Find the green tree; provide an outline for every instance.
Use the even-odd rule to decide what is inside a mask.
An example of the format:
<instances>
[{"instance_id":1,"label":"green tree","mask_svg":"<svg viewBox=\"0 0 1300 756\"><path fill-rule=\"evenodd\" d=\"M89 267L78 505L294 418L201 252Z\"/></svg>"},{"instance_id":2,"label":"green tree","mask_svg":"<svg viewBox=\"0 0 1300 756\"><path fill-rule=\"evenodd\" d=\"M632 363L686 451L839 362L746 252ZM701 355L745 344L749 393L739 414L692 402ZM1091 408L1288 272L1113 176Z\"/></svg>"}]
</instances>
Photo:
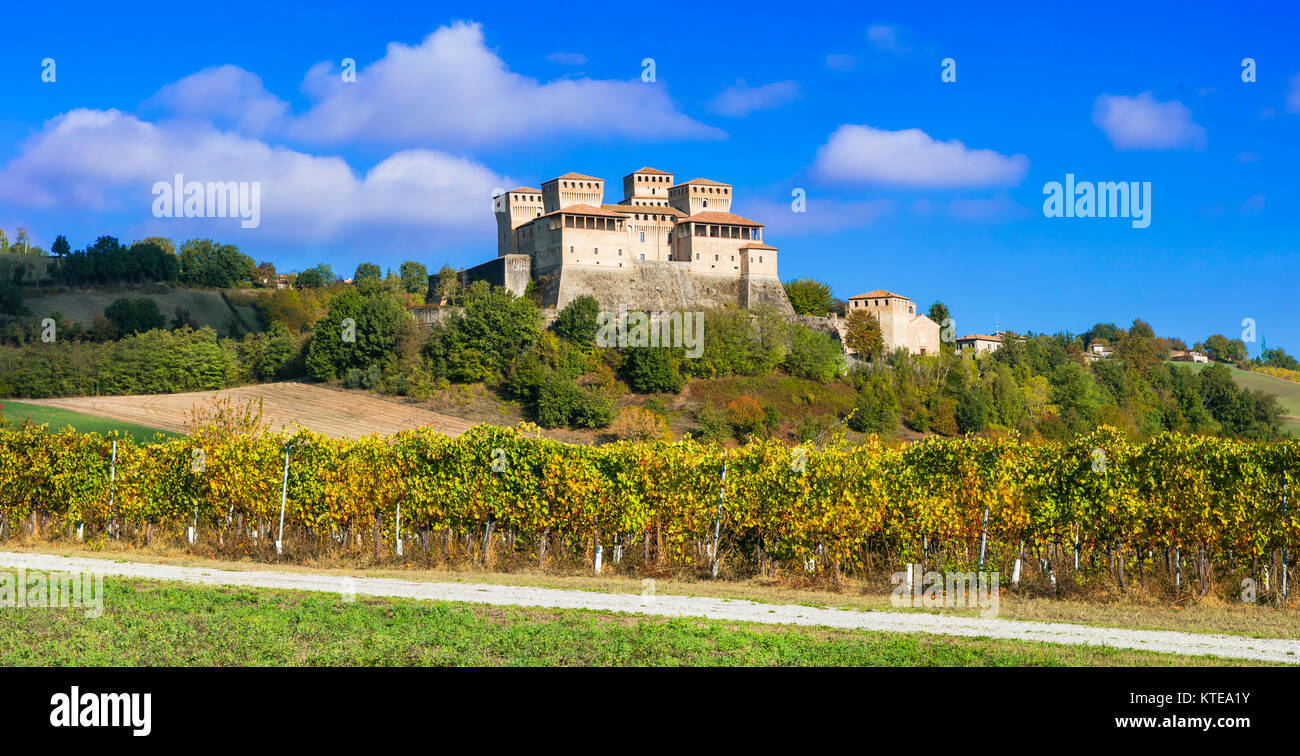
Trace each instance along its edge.
<instances>
[{"instance_id":1,"label":"green tree","mask_svg":"<svg viewBox=\"0 0 1300 756\"><path fill-rule=\"evenodd\" d=\"M824 382L829 381L844 372L845 362L842 349L837 340L828 334L814 330L805 326L796 324L790 330L790 347L784 362L785 369L793 376Z\"/></svg>"},{"instance_id":2,"label":"green tree","mask_svg":"<svg viewBox=\"0 0 1300 756\"><path fill-rule=\"evenodd\" d=\"M314 267L303 271L296 277L296 285L300 288L319 288L328 286L336 280L331 267L327 264L322 263Z\"/></svg>"},{"instance_id":3,"label":"green tree","mask_svg":"<svg viewBox=\"0 0 1300 756\"><path fill-rule=\"evenodd\" d=\"M408 260L403 262L399 267L399 271L404 291L411 294L425 295L429 288L429 277L427 267L420 263Z\"/></svg>"},{"instance_id":4,"label":"green tree","mask_svg":"<svg viewBox=\"0 0 1300 756\"><path fill-rule=\"evenodd\" d=\"M590 295L583 295L574 299L562 309L551 328L558 336L576 344L593 345L595 338L600 307L598 301Z\"/></svg>"},{"instance_id":5,"label":"green tree","mask_svg":"<svg viewBox=\"0 0 1300 756\"><path fill-rule=\"evenodd\" d=\"M823 316L833 308L833 301L830 286L810 278L799 278L784 284L785 291L795 312L800 315L813 316Z\"/></svg>"},{"instance_id":6,"label":"green tree","mask_svg":"<svg viewBox=\"0 0 1300 756\"><path fill-rule=\"evenodd\" d=\"M856 373L857 396L853 411L847 423L850 428L858 432L873 433L885 438L892 437L897 432L899 413L897 397L885 372Z\"/></svg>"},{"instance_id":7,"label":"green tree","mask_svg":"<svg viewBox=\"0 0 1300 756\"><path fill-rule=\"evenodd\" d=\"M1197 345L1198 350L1203 352L1212 359L1217 361L1235 363L1246 359L1247 353L1244 342L1239 339L1230 340L1218 333L1207 338L1204 343Z\"/></svg>"},{"instance_id":8,"label":"green tree","mask_svg":"<svg viewBox=\"0 0 1300 756\"><path fill-rule=\"evenodd\" d=\"M670 349L663 347L635 347L622 350L623 356L622 369L624 376L632 390L639 393L678 393L685 383Z\"/></svg>"},{"instance_id":9,"label":"green tree","mask_svg":"<svg viewBox=\"0 0 1300 756\"><path fill-rule=\"evenodd\" d=\"M165 327L167 321L160 311L157 302L150 298L118 298L104 310L105 317L115 326L120 334L127 335Z\"/></svg>"},{"instance_id":10,"label":"green tree","mask_svg":"<svg viewBox=\"0 0 1300 756\"><path fill-rule=\"evenodd\" d=\"M462 297L463 288L460 282L459 273L451 266L445 264L438 270L435 286L434 295L441 298L443 305L455 305Z\"/></svg>"},{"instance_id":11,"label":"green tree","mask_svg":"<svg viewBox=\"0 0 1300 756\"><path fill-rule=\"evenodd\" d=\"M383 366L393 354L404 323L410 316L397 298L374 280L346 290L331 300L326 316L316 324L305 359L306 372L312 377L321 380L329 380L343 376L351 369L365 370L373 366ZM350 317L352 324L344 324Z\"/></svg>"},{"instance_id":12,"label":"green tree","mask_svg":"<svg viewBox=\"0 0 1300 756\"><path fill-rule=\"evenodd\" d=\"M932 321L942 326L947 319L951 316L949 310L945 304L940 301L936 301L929 308L927 315Z\"/></svg>"},{"instance_id":13,"label":"green tree","mask_svg":"<svg viewBox=\"0 0 1300 756\"><path fill-rule=\"evenodd\" d=\"M382 272L378 265L367 262L363 262L356 267L353 278L354 284L364 280L372 280L377 281L382 278Z\"/></svg>"},{"instance_id":14,"label":"green tree","mask_svg":"<svg viewBox=\"0 0 1300 756\"><path fill-rule=\"evenodd\" d=\"M62 235L58 235L52 244L51 249L52 254L57 257L62 258L70 254L71 249L66 237Z\"/></svg>"},{"instance_id":15,"label":"green tree","mask_svg":"<svg viewBox=\"0 0 1300 756\"><path fill-rule=\"evenodd\" d=\"M883 352L883 338L877 317L864 310L852 310L848 316L845 340L846 345L861 358L870 361L877 359Z\"/></svg>"}]
</instances>

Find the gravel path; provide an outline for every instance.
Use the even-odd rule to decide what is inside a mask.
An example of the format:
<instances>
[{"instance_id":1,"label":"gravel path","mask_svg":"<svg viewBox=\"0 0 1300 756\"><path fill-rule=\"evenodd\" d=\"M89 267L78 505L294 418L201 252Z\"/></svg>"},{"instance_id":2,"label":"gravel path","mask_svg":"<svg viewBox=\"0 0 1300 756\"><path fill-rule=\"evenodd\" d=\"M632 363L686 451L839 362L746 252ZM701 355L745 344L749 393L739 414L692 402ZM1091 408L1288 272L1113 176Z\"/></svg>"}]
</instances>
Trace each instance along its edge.
<instances>
[{"instance_id":1,"label":"gravel path","mask_svg":"<svg viewBox=\"0 0 1300 756\"><path fill-rule=\"evenodd\" d=\"M1174 632L1095 627L1080 625L897 612L842 610L702 597L602 593L544 588L462 583L455 584L264 571L236 571L33 554L0 552L0 566L43 571L91 572L116 576L206 584L301 590L487 604L594 610L676 617L702 617L711 619L875 631L978 637L1096 646L1300 664L1300 641Z\"/></svg>"}]
</instances>

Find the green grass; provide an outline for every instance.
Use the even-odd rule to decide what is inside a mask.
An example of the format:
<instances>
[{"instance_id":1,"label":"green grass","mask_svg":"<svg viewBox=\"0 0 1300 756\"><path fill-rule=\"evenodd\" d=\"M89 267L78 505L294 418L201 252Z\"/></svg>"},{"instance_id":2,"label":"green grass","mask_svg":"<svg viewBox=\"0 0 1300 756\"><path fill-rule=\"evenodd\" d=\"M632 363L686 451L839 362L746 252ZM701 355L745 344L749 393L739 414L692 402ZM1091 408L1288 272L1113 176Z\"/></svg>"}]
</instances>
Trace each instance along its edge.
<instances>
[{"instance_id":1,"label":"green grass","mask_svg":"<svg viewBox=\"0 0 1300 756\"><path fill-rule=\"evenodd\" d=\"M142 425L94 416L70 410L7 400L0 400L4 416L15 423L29 418L32 423L39 425L48 423L52 432L70 426L81 432L106 434L115 430L125 436L130 436L136 443L151 442L156 433L162 433L167 438L178 437L176 433Z\"/></svg>"},{"instance_id":2,"label":"green grass","mask_svg":"<svg viewBox=\"0 0 1300 756\"><path fill-rule=\"evenodd\" d=\"M1230 371L1235 382L1243 388L1262 391L1275 396L1287 417L1282 426L1294 435L1300 434L1300 384L1265 374L1241 370L1231 365L1225 365ZM1198 371L1204 369L1207 363L1168 362L1169 365L1189 366Z\"/></svg>"},{"instance_id":3,"label":"green grass","mask_svg":"<svg viewBox=\"0 0 1300 756\"><path fill-rule=\"evenodd\" d=\"M23 303L37 321L57 311L70 321L89 327L95 317L103 315L105 308L120 298L148 298L156 301L163 316L171 321L177 307L187 309L200 326L210 326L220 334L225 336L233 317L231 309L222 298L219 290L203 289L171 288L164 286L153 286L137 289L128 288L72 290L57 294L24 298ZM235 305L241 320L240 333L250 328L260 328L255 311L247 305Z\"/></svg>"},{"instance_id":4,"label":"green grass","mask_svg":"<svg viewBox=\"0 0 1300 756\"><path fill-rule=\"evenodd\" d=\"M177 583L106 578L103 616L87 619L82 609L0 608L0 665L152 666L157 665L355 666L462 665L505 666L975 666L1216 665L1240 662L1133 651L1009 641L774 626L695 619L646 617L576 610L551 610L361 597L353 603L333 594L188 585Z\"/></svg>"}]
</instances>

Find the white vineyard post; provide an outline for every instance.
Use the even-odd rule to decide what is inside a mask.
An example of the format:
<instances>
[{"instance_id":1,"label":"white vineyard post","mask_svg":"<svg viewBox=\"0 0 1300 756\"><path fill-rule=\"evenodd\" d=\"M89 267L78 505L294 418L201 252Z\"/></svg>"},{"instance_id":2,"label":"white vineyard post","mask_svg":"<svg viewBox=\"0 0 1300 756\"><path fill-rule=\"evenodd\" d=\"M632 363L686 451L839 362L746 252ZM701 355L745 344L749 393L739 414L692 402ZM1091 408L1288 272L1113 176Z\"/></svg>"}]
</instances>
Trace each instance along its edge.
<instances>
[{"instance_id":1,"label":"white vineyard post","mask_svg":"<svg viewBox=\"0 0 1300 756\"><path fill-rule=\"evenodd\" d=\"M600 574L602 569L602 545L595 545L594 564L594 570L595 574Z\"/></svg>"},{"instance_id":2,"label":"white vineyard post","mask_svg":"<svg viewBox=\"0 0 1300 756\"><path fill-rule=\"evenodd\" d=\"M275 545L277 555L282 555L282 541L285 511L287 495L287 477L289 465L289 442L285 443L285 459L283 475L282 492L282 496L279 523L279 529Z\"/></svg>"},{"instance_id":3,"label":"white vineyard post","mask_svg":"<svg viewBox=\"0 0 1300 756\"><path fill-rule=\"evenodd\" d=\"M987 506L984 508L981 532L980 553L978 570L982 572L984 567L986 552L986 540L987 526L989 511Z\"/></svg>"},{"instance_id":4,"label":"white vineyard post","mask_svg":"<svg viewBox=\"0 0 1300 756\"><path fill-rule=\"evenodd\" d=\"M727 471L727 464L724 460L724 466L721 479L718 501L715 518L715 527L713 537L712 552L710 555L712 563L711 568L712 577L717 578L720 564L719 544L720 532L720 523L725 487L725 482Z\"/></svg>"},{"instance_id":5,"label":"white vineyard post","mask_svg":"<svg viewBox=\"0 0 1300 756\"><path fill-rule=\"evenodd\" d=\"M403 545L400 533L400 498L396 504L395 529L395 547L397 556L403 556Z\"/></svg>"},{"instance_id":6,"label":"white vineyard post","mask_svg":"<svg viewBox=\"0 0 1300 756\"><path fill-rule=\"evenodd\" d=\"M1283 536L1281 552L1281 568L1280 589L1282 601L1285 603L1288 591L1288 580L1286 539L1287 489L1287 484L1285 480L1285 470L1282 500L1283 530Z\"/></svg>"},{"instance_id":7,"label":"white vineyard post","mask_svg":"<svg viewBox=\"0 0 1300 756\"><path fill-rule=\"evenodd\" d=\"M114 505L115 495L115 474L117 451L117 441L115 438L112 442L110 477L110 485L109 522L108 526L110 539L116 537Z\"/></svg>"}]
</instances>

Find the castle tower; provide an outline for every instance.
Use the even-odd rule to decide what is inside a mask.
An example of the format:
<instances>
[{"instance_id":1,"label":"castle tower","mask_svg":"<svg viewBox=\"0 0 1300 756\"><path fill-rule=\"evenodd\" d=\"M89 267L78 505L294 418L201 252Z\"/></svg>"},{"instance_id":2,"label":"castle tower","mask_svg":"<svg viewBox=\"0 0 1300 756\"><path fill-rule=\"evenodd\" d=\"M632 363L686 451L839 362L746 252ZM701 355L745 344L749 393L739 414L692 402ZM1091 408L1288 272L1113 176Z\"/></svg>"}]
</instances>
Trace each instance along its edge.
<instances>
[{"instance_id":1,"label":"castle tower","mask_svg":"<svg viewBox=\"0 0 1300 756\"><path fill-rule=\"evenodd\" d=\"M623 178L624 200L619 204L637 206L650 206L667 207L669 203L669 191L673 184L673 175L650 167L645 167L628 175Z\"/></svg>"},{"instance_id":2,"label":"castle tower","mask_svg":"<svg viewBox=\"0 0 1300 756\"><path fill-rule=\"evenodd\" d=\"M498 256L517 253L518 249L516 230L542 214L543 206L541 190L527 187L519 187L497 196L492 203L497 223Z\"/></svg>"},{"instance_id":3,"label":"castle tower","mask_svg":"<svg viewBox=\"0 0 1300 756\"><path fill-rule=\"evenodd\" d=\"M582 204L598 207L603 203L603 179L572 172L542 183L543 213L550 213L577 204Z\"/></svg>"},{"instance_id":4,"label":"castle tower","mask_svg":"<svg viewBox=\"0 0 1300 756\"><path fill-rule=\"evenodd\" d=\"M732 193L732 185L701 178L670 187L668 195L670 206L688 215L694 215L700 212L730 212Z\"/></svg>"}]
</instances>

